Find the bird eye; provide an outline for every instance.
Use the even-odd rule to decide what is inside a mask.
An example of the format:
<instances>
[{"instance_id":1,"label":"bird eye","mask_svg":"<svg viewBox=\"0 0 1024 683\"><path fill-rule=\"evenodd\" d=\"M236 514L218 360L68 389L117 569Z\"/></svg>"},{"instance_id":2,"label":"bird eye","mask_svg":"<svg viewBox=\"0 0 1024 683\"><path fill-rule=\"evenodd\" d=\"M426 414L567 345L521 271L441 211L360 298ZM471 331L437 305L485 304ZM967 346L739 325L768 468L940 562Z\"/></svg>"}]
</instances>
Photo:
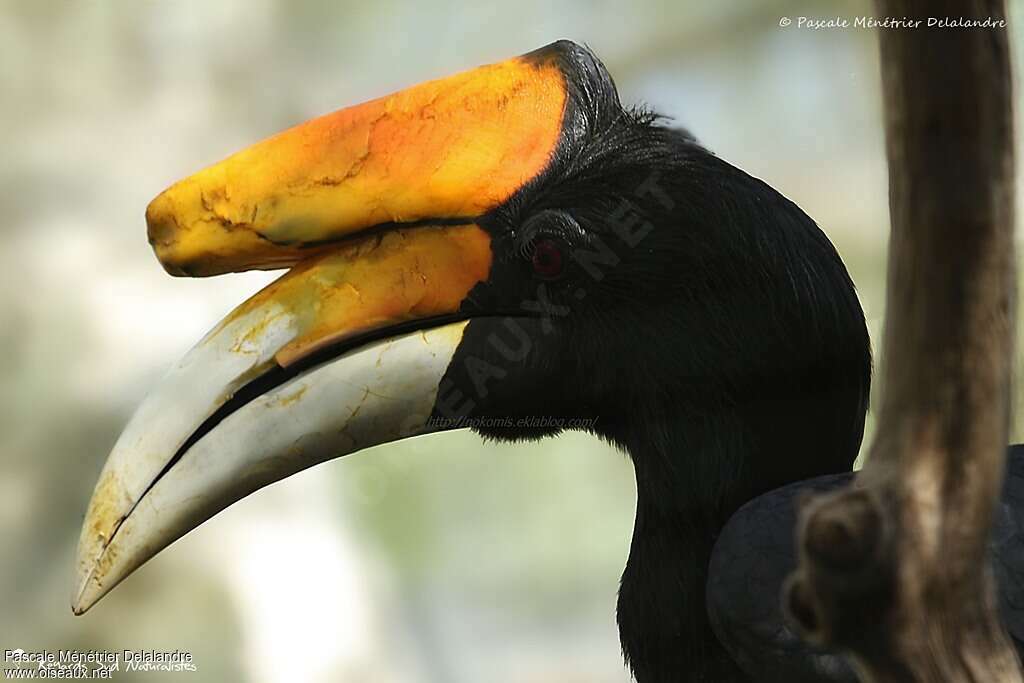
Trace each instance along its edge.
<instances>
[{"instance_id":1,"label":"bird eye","mask_svg":"<svg viewBox=\"0 0 1024 683\"><path fill-rule=\"evenodd\" d=\"M561 243L556 239L548 237L541 237L534 242L531 257L531 262L534 273L543 279L555 279L562 275L564 264L564 257Z\"/></svg>"}]
</instances>

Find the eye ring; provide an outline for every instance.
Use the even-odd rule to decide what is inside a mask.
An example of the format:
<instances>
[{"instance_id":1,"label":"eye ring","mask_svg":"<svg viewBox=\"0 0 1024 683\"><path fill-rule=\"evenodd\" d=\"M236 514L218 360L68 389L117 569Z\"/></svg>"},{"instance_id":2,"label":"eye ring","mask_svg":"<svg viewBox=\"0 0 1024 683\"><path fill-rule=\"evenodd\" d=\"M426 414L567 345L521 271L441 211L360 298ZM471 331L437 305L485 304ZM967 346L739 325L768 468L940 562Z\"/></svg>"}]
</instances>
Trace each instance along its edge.
<instances>
[{"instance_id":1,"label":"eye ring","mask_svg":"<svg viewBox=\"0 0 1024 683\"><path fill-rule=\"evenodd\" d=\"M555 280L561 277L565 268L565 261L564 244L557 238L542 235L532 240L529 257L532 269L535 275L545 280Z\"/></svg>"}]
</instances>

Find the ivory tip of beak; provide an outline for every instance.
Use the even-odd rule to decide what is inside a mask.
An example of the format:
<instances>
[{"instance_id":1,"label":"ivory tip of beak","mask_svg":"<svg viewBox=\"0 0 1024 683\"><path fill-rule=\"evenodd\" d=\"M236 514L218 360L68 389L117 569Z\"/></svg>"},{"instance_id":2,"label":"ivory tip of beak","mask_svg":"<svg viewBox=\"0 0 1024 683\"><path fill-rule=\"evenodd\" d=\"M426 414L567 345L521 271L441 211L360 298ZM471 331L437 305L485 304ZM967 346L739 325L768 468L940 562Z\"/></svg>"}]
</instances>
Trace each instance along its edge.
<instances>
[{"instance_id":1,"label":"ivory tip of beak","mask_svg":"<svg viewBox=\"0 0 1024 683\"><path fill-rule=\"evenodd\" d=\"M89 591L86 587L83 587L80 593L72 599L71 604L72 613L76 616L82 616L95 605L106 592L94 589Z\"/></svg>"},{"instance_id":2,"label":"ivory tip of beak","mask_svg":"<svg viewBox=\"0 0 1024 683\"><path fill-rule=\"evenodd\" d=\"M81 616L87 611L101 598L104 593L98 586L96 582L92 580L95 572L95 567L83 575L80 571L78 574L77 580L71 596L71 609L74 615Z\"/></svg>"}]
</instances>

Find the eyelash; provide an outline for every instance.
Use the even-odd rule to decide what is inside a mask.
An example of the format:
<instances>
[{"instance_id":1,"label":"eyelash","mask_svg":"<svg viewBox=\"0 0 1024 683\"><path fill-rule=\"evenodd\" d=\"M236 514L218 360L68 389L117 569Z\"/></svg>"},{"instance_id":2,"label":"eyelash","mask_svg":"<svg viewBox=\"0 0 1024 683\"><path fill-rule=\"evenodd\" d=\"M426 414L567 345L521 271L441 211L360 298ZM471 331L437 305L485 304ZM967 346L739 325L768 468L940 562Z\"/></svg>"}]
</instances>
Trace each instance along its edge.
<instances>
[{"instance_id":1,"label":"eyelash","mask_svg":"<svg viewBox=\"0 0 1024 683\"><path fill-rule=\"evenodd\" d=\"M516 237L518 242L516 249L521 258L528 261L532 258L537 241L542 238L554 239L564 246L564 250L567 254L573 245L586 240L586 235L573 217L567 212L552 210L544 210L528 218L523 224Z\"/></svg>"},{"instance_id":2,"label":"eyelash","mask_svg":"<svg viewBox=\"0 0 1024 683\"><path fill-rule=\"evenodd\" d=\"M518 245L518 252L520 257L524 260L528 261L532 259L534 249L535 249L537 239L539 235L535 233L528 237Z\"/></svg>"}]
</instances>

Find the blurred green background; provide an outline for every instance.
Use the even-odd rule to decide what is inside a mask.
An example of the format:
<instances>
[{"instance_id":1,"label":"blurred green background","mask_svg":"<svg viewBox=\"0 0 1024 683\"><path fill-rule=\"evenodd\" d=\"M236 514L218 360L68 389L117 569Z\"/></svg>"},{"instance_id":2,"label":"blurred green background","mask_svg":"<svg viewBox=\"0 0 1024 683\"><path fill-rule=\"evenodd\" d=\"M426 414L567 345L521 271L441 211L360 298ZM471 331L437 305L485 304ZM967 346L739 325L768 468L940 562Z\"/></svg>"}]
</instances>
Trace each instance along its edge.
<instances>
[{"instance_id":1,"label":"blurred green background","mask_svg":"<svg viewBox=\"0 0 1024 683\"><path fill-rule=\"evenodd\" d=\"M546 683L625 683L614 622L616 584L627 554L635 497L629 461L593 439L577 435L516 447L492 445L464 432L422 438L327 463L254 495L181 540L80 619L69 612L72 558L83 513L101 464L133 408L166 368L233 306L275 276L261 273L192 281L165 276L146 243L143 214L147 202L169 183L264 136L310 117L433 77L525 52L562 37L589 43L618 81L623 102L644 102L689 128L717 154L777 187L814 217L838 246L859 288L876 344L882 325L888 216L875 35L867 30L780 29L779 17L872 15L867 2L547 2L524 0L494 4L221 0L214 2L0 2L0 616L0 648L189 649L199 668L188 680Z\"/></svg>"}]
</instances>

